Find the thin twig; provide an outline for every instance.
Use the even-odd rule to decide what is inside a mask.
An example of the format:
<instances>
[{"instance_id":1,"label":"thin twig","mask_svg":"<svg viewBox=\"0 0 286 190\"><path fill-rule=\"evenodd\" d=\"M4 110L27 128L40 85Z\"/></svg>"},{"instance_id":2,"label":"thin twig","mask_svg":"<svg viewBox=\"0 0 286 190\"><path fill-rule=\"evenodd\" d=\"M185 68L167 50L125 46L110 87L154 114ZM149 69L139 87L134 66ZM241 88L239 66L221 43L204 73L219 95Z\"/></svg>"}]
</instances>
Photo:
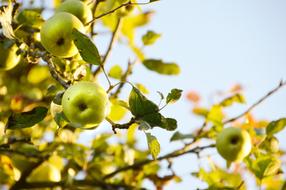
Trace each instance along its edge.
<instances>
[{"instance_id":1,"label":"thin twig","mask_svg":"<svg viewBox=\"0 0 286 190\"><path fill-rule=\"evenodd\" d=\"M103 65L100 65L99 68L102 69L103 72L105 77L108 82L109 86L109 90L112 86L111 82L107 74ZM107 91L108 91L108 90L107 89Z\"/></svg>"},{"instance_id":2,"label":"thin twig","mask_svg":"<svg viewBox=\"0 0 286 190\"><path fill-rule=\"evenodd\" d=\"M243 186L245 182L244 181L240 181L242 182L237 186L236 190L240 190Z\"/></svg>"},{"instance_id":3,"label":"thin twig","mask_svg":"<svg viewBox=\"0 0 286 190\"><path fill-rule=\"evenodd\" d=\"M125 86L128 76L132 73L133 67L137 61L136 59L134 62L132 62L128 61L128 65L126 70L124 74L122 75L120 84L119 85L115 91L115 92L111 94L112 99L113 98L117 98L121 91L124 86Z\"/></svg>"},{"instance_id":4,"label":"thin twig","mask_svg":"<svg viewBox=\"0 0 286 190\"><path fill-rule=\"evenodd\" d=\"M66 89L69 87L69 84L59 76L55 69L55 68L50 59L51 58L43 58L46 62L49 68L49 70L51 74L52 77L57 81Z\"/></svg>"},{"instance_id":5,"label":"thin twig","mask_svg":"<svg viewBox=\"0 0 286 190\"><path fill-rule=\"evenodd\" d=\"M134 118L132 117L129 122L122 124L117 124L112 121L108 118L105 119L112 125L112 129L115 134L117 133L116 130L117 129L129 129L129 128L132 124L136 123L136 118Z\"/></svg>"},{"instance_id":6,"label":"thin twig","mask_svg":"<svg viewBox=\"0 0 286 190\"><path fill-rule=\"evenodd\" d=\"M100 187L104 189L120 189L122 188L127 190L131 190L135 189L135 187L133 186L117 183L119 184L113 184L93 179L91 180L73 180L72 185L68 184L66 181L54 182L33 182L27 183L29 182L22 183L22 186L17 188L22 189L35 189L49 187L47 188L58 187L66 188L77 187ZM137 189L141 190L145 190L145 188L136 188Z\"/></svg>"},{"instance_id":7,"label":"thin twig","mask_svg":"<svg viewBox=\"0 0 286 190\"><path fill-rule=\"evenodd\" d=\"M281 80L278 86L273 89L270 91L256 102L248 108L248 109L237 116L227 120L222 123L225 124L230 123L239 119L244 116L250 112L256 107L267 99L276 92L284 86L286 85L286 81Z\"/></svg>"},{"instance_id":8,"label":"thin twig","mask_svg":"<svg viewBox=\"0 0 286 190\"><path fill-rule=\"evenodd\" d=\"M114 30L112 34L112 36L109 44L105 54L101 63L101 65L103 68L105 64L107 60L107 58L108 58L115 43L120 30L119 31L121 23L121 18L119 18ZM98 67L94 72L94 76L97 76L99 74L101 67Z\"/></svg>"},{"instance_id":9,"label":"thin twig","mask_svg":"<svg viewBox=\"0 0 286 190\"><path fill-rule=\"evenodd\" d=\"M87 23L85 24L88 25L96 21L96 20L101 18L105 16L115 12L117 10L123 7L135 5L146 5L151 3L153 2L141 3L132 3L130 0L129 2L121 4L121 5L107 12L95 17L94 19Z\"/></svg>"},{"instance_id":10,"label":"thin twig","mask_svg":"<svg viewBox=\"0 0 286 190\"><path fill-rule=\"evenodd\" d=\"M94 17L96 12L96 10L100 2L103 2L101 1L95 0L94 5L92 9L92 15L93 13L92 17ZM95 22L92 22L91 25L90 29L91 27L91 35L92 37L97 34L94 32L94 28Z\"/></svg>"},{"instance_id":11,"label":"thin twig","mask_svg":"<svg viewBox=\"0 0 286 190\"><path fill-rule=\"evenodd\" d=\"M117 169L116 171L112 172L111 173L106 175L103 179L107 179L111 178L117 174L122 172L125 171L132 169L138 169L142 168L142 166L158 161L166 160L166 159L178 157L187 154L192 153L196 153L208 148L212 148L216 146L213 144L210 145L198 147L192 148L194 149L186 150L182 149L176 150L170 153L160 157L155 160L152 160L148 159L138 162L135 163L131 165Z\"/></svg>"}]
</instances>

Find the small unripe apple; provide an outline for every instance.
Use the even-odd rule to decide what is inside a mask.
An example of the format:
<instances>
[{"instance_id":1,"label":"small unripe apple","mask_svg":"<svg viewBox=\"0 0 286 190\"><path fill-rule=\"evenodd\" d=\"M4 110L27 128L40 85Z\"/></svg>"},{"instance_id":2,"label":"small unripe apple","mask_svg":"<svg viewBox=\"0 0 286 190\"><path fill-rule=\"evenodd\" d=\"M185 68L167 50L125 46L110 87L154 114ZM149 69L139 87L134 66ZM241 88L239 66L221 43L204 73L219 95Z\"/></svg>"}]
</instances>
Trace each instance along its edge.
<instances>
[{"instance_id":1,"label":"small unripe apple","mask_svg":"<svg viewBox=\"0 0 286 190\"><path fill-rule=\"evenodd\" d=\"M224 159L230 162L236 162L241 161L250 153L252 146L251 138L248 132L245 130L238 128L233 127L229 127L222 130L218 135L216 141L216 146L219 153Z\"/></svg>"},{"instance_id":2,"label":"small unripe apple","mask_svg":"<svg viewBox=\"0 0 286 190\"><path fill-rule=\"evenodd\" d=\"M71 123L72 126L77 127L87 128L94 127L101 123L109 113L110 107L108 96L104 89L99 85L95 83L86 81L81 81L69 87L65 92L62 99L62 105L64 114Z\"/></svg>"},{"instance_id":3,"label":"small unripe apple","mask_svg":"<svg viewBox=\"0 0 286 190\"><path fill-rule=\"evenodd\" d=\"M27 181L30 182L57 182L61 181L61 174L58 168L50 163L48 162L44 162L44 163L40 165L40 166L33 170L31 174L28 176Z\"/></svg>"},{"instance_id":4,"label":"small unripe apple","mask_svg":"<svg viewBox=\"0 0 286 190\"><path fill-rule=\"evenodd\" d=\"M84 33L85 29L83 25L79 19L73 15L69 13L63 12L61 12L56 14L45 22L42 27L40 32L41 36L41 42L45 49L52 54L56 56L64 58L71 57L77 54L78 50L73 41L73 37L72 33L73 29L76 29Z\"/></svg>"},{"instance_id":5,"label":"small unripe apple","mask_svg":"<svg viewBox=\"0 0 286 190\"><path fill-rule=\"evenodd\" d=\"M21 56L16 54L18 48L13 42L6 40L2 41L0 41L0 70L9 70L15 67L20 61Z\"/></svg>"},{"instance_id":6,"label":"small unripe apple","mask_svg":"<svg viewBox=\"0 0 286 190\"><path fill-rule=\"evenodd\" d=\"M56 12L67 12L72 14L78 18L84 24L85 24L92 20L92 18L93 18L91 9L83 2L79 0L67 0L60 4L56 10Z\"/></svg>"}]
</instances>

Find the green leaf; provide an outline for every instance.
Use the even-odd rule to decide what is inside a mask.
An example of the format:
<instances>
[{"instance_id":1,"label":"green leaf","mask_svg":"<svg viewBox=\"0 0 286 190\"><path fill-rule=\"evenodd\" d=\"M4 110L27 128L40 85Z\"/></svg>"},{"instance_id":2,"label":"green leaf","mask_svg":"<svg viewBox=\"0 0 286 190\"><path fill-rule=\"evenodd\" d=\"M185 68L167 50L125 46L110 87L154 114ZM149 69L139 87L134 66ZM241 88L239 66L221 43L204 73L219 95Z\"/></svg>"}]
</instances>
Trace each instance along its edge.
<instances>
[{"instance_id":1,"label":"green leaf","mask_svg":"<svg viewBox=\"0 0 286 190\"><path fill-rule=\"evenodd\" d=\"M115 65L112 67L111 68L108 74L109 76L115 79L119 79L120 80L122 76L123 72L122 67L121 69L120 65Z\"/></svg>"},{"instance_id":2,"label":"green leaf","mask_svg":"<svg viewBox=\"0 0 286 190\"><path fill-rule=\"evenodd\" d=\"M275 175L279 170L281 165L281 161L277 158L272 156L266 155L261 155L256 159L246 159L248 168L254 173L257 178L262 179L265 177Z\"/></svg>"},{"instance_id":3,"label":"green leaf","mask_svg":"<svg viewBox=\"0 0 286 190\"><path fill-rule=\"evenodd\" d=\"M174 133L170 140L171 142L174 141L183 140L188 139L192 139L195 137L191 134L183 134L178 131Z\"/></svg>"},{"instance_id":4,"label":"green leaf","mask_svg":"<svg viewBox=\"0 0 286 190\"><path fill-rule=\"evenodd\" d=\"M172 89L170 93L168 95L166 101L167 104L177 102L175 101L179 100L182 94L182 90L178 89Z\"/></svg>"},{"instance_id":5,"label":"green leaf","mask_svg":"<svg viewBox=\"0 0 286 190\"><path fill-rule=\"evenodd\" d=\"M97 47L95 45L88 37L77 30L75 29L73 29L73 34L74 42L78 49L80 54L84 61L85 61L88 63L96 65L100 65L101 63L101 58L98 51Z\"/></svg>"},{"instance_id":6,"label":"green leaf","mask_svg":"<svg viewBox=\"0 0 286 190\"><path fill-rule=\"evenodd\" d=\"M161 37L161 34L158 34L152 31L147 31L147 32L146 34L142 36L142 41L145 46L154 44L157 40L157 39Z\"/></svg>"},{"instance_id":7,"label":"green leaf","mask_svg":"<svg viewBox=\"0 0 286 190\"><path fill-rule=\"evenodd\" d=\"M223 100L220 104L221 106L226 107L230 106L234 103L238 103L242 104L246 102L244 96L240 94L236 94Z\"/></svg>"},{"instance_id":8,"label":"green leaf","mask_svg":"<svg viewBox=\"0 0 286 190\"><path fill-rule=\"evenodd\" d=\"M57 112L54 118L55 121L60 128L63 128L64 127L69 123L67 119L63 113L64 112L59 112L58 114Z\"/></svg>"},{"instance_id":9,"label":"green leaf","mask_svg":"<svg viewBox=\"0 0 286 190\"><path fill-rule=\"evenodd\" d=\"M153 59L147 59L143 61L144 66L149 69L149 70L154 71L160 74L169 75L178 75L180 72L180 67L175 63L166 63L161 60Z\"/></svg>"},{"instance_id":10,"label":"green leaf","mask_svg":"<svg viewBox=\"0 0 286 190\"><path fill-rule=\"evenodd\" d=\"M41 17L41 13L39 11L35 10L32 10L26 9L22 11L17 15L16 19L20 24L30 26L36 27L40 27L44 21L45 20Z\"/></svg>"},{"instance_id":11,"label":"green leaf","mask_svg":"<svg viewBox=\"0 0 286 190\"><path fill-rule=\"evenodd\" d=\"M195 176L207 183L209 187L208 190L222 190L233 189L237 189L242 180L241 176L239 173L235 172L230 172L214 164L212 160L209 160L210 164L209 164L211 169L207 170L203 169L205 168L200 168L198 173L195 173ZM246 189L242 187L241 189Z\"/></svg>"},{"instance_id":12,"label":"green leaf","mask_svg":"<svg viewBox=\"0 0 286 190\"><path fill-rule=\"evenodd\" d=\"M59 91L59 93L58 91L53 99L53 102L58 105L61 105L62 99L64 92L65 91Z\"/></svg>"},{"instance_id":13,"label":"green leaf","mask_svg":"<svg viewBox=\"0 0 286 190\"><path fill-rule=\"evenodd\" d=\"M159 110L158 106L154 103L146 98L137 88L133 87L131 92L129 96L129 106L132 114L137 117L141 117L146 115L149 114L158 112Z\"/></svg>"},{"instance_id":14,"label":"green leaf","mask_svg":"<svg viewBox=\"0 0 286 190\"><path fill-rule=\"evenodd\" d=\"M148 144L149 150L154 160L156 159L160 152L160 144L155 136L154 136L149 133L145 133L146 135L147 140Z\"/></svg>"},{"instance_id":15,"label":"green leaf","mask_svg":"<svg viewBox=\"0 0 286 190\"><path fill-rule=\"evenodd\" d=\"M159 127L163 126L163 121L162 123L163 117L159 112L157 112L155 113L148 114L146 115L141 118L142 120L147 122L151 127L157 127L155 126Z\"/></svg>"},{"instance_id":16,"label":"green leaf","mask_svg":"<svg viewBox=\"0 0 286 190\"><path fill-rule=\"evenodd\" d=\"M44 107L37 107L32 110L27 112L18 113L14 113L10 116L6 125L6 128L9 129L19 129L31 127L36 124L43 120L46 116L48 111L48 109Z\"/></svg>"},{"instance_id":17,"label":"green leaf","mask_svg":"<svg viewBox=\"0 0 286 190\"><path fill-rule=\"evenodd\" d=\"M140 91L141 92L145 94L148 94L149 92L149 91L144 85L140 83L136 83L135 85Z\"/></svg>"},{"instance_id":18,"label":"green leaf","mask_svg":"<svg viewBox=\"0 0 286 190\"><path fill-rule=\"evenodd\" d=\"M169 131L172 131L176 129L177 127L177 121L175 119L171 118L166 118L161 114L157 112L158 113L154 113L143 116L141 119L147 122L152 128L155 127L159 127L165 129Z\"/></svg>"},{"instance_id":19,"label":"green leaf","mask_svg":"<svg viewBox=\"0 0 286 190\"><path fill-rule=\"evenodd\" d=\"M169 131L171 131L175 130L177 127L177 121L175 119L171 118L165 118L163 125L162 129L163 128Z\"/></svg>"},{"instance_id":20,"label":"green leaf","mask_svg":"<svg viewBox=\"0 0 286 190\"><path fill-rule=\"evenodd\" d=\"M286 124L286 118L281 118L281 119L274 121L270 122L267 127L266 130L267 135L273 135L279 132L285 128Z\"/></svg>"},{"instance_id":21,"label":"green leaf","mask_svg":"<svg viewBox=\"0 0 286 190\"><path fill-rule=\"evenodd\" d=\"M222 121L224 116L223 117L222 107L219 105L214 105L210 110L208 113L207 118L207 120L212 122L213 124L217 126L221 126L222 125Z\"/></svg>"}]
</instances>

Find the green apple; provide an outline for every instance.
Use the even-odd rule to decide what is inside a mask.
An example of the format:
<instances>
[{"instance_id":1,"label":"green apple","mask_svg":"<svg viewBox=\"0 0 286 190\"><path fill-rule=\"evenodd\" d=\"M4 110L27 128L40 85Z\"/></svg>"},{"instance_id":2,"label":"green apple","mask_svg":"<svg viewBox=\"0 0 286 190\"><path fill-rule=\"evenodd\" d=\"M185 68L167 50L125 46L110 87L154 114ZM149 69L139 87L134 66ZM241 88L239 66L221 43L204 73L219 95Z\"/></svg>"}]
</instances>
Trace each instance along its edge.
<instances>
[{"instance_id":1,"label":"green apple","mask_svg":"<svg viewBox=\"0 0 286 190\"><path fill-rule=\"evenodd\" d=\"M236 162L241 161L250 153L252 146L251 138L248 132L245 130L238 128L233 127L229 127L222 130L218 135L216 141L216 146L219 153L224 159L230 162Z\"/></svg>"},{"instance_id":2,"label":"green apple","mask_svg":"<svg viewBox=\"0 0 286 190\"><path fill-rule=\"evenodd\" d=\"M41 36L41 42L45 49L52 54L59 57L64 58L72 57L78 53L78 50L73 41L73 39L72 32L74 28L84 33L85 29L83 25L79 19L73 15L69 13L63 12L61 12L56 14L45 22L42 27L40 32Z\"/></svg>"},{"instance_id":3,"label":"green apple","mask_svg":"<svg viewBox=\"0 0 286 190\"><path fill-rule=\"evenodd\" d=\"M57 182L61 181L61 173L59 169L55 166L48 162L45 162L40 165L40 166L33 170L31 174L28 176L27 181L30 182Z\"/></svg>"},{"instance_id":4,"label":"green apple","mask_svg":"<svg viewBox=\"0 0 286 190\"><path fill-rule=\"evenodd\" d=\"M91 9L83 2L79 0L67 0L65 1L57 7L56 12L67 12L72 14L75 16L85 24L92 20L92 18L93 18Z\"/></svg>"},{"instance_id":5,"label":"green apple","mask_svg":"<svg viewBox=\"0 0 286 190\"><path fill-rule=\"evenodd\" d=\"M108 96L104 89L99 85L95 83L86 81L83 81L76 83L68 88L65 92L62 99L62 105L64 114L71 123L72 126L77 127L87 128L94 127L101 123L109 113L110 107Z\"/></svg>"},{"instance_id":6,"label":"green apple","mask_svg":"<svg viewBox=\"0 0 286 190\"><path fill-rule=\"evenodd\" d=\"M0 41L0 70L9 70L15 67L20 61L21 56L16 54L18 47L10 40L3 40L5 41Z\"/></svg>"}]
</instances>

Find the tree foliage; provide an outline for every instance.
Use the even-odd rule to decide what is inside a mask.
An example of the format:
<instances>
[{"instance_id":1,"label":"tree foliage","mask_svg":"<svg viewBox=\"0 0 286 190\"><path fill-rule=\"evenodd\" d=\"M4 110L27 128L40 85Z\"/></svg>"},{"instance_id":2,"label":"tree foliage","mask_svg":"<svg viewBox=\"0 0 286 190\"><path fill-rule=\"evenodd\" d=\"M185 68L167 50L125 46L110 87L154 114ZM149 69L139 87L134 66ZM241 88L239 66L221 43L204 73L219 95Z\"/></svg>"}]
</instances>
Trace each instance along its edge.
<instances>
[{"instance_id":1,"label":"tree foliage","mask_svg":"<svg viewBox=\"0 0 286 190\"><path fill-rule=\"evenodd\" d=\"M148 25L155 11L144 9L145 4L161 3L157 0L144 1L146 2L119 0L88 0L84 1L93 14L92 20L85 24L86 34L74 29L71 34L79 53L73 57L61 58L53 55L44 48L39 37L41 28L46 20L43 15L47 12L54 14L55 8L61 4L61 0L54 0L52 6L45 4L45 1L2 1L0 3L0 56L4 57L3 52L12 49L12 45L18 48L13 55L21 59L13 69L2 67L5 61L0 57L0 136L0 187L12 189L70 189L145 189L144 182L151 181L156 189L161 190L170 182L181 182L181 174L174 171L173 164L177 158L191 153L202 159L202 152L207 149L216 151L215 140L218 133L225 127L234 126L247 130L251 136L253 146L250 154L241 163L228 163L228 167L221 167L209 157L209 169L201 167L196 171L190 171L190 175L204 181L206 189L247 189L244 174L252 175L259 186L269 189L285 189L286 183L282 175L281 159L286 153L279 148L279 141L275 136L286 127L286 118L278 118L274 121L263 121L255 119L251 111L286 84L283 80L279 85L240 114L234 117L229 117L224 113L228 107L246 102L241 88L234 88L221 97L221 100L207 108L202 106L199 94L195 92L188 93L187 97L193 104L193 114L201 118L204 123L195 130L185 134L177 130L178 121L174 118L170 118L161 113L162 109L168 109L181 98L183 91L174 87L168 94L159 93L161 101L156 102L148 98L149 91L144 85L129 80L133 70L137 65L142 64L146 69L159 75L180 75L180 68L177 63L161 59L146 56L143 51L157 42L163 36L158 31L148 30L140 38L136 32L138 28ZM110 113L105 119L110 127L110 131L96 135L91 143L80 144L78 138L88 129L76 128L71 125L62 110L61 101L63 94L68 87L79 81L97 81L101 77L109 83L106 89L111 103ZM133 54L126 62L126 69L120 64L109 63L108 59L115 43L125 44ZM162 133L173 133L169 143L180 142L181 147L164 155L160 154L160 142L152 132L155 127L160 128ZM48 164L53 166L46 171L60 170L60 177L32 180L40 175L32 175L42 166L48 167ZM101 38L98 27L104 28L110 36L106 51L95 43L95 38ZM138 148L137 132L146 139L146 149ZM127 99L122 92L124 88L130 90ZM190 189L197 189L196 185L190 182ZM161 161L167 161L168 166L163 165ZM88 130L96 130L97 126ZM169 170L164 174L160 171Z\"/></svg>"}]
</instances>

